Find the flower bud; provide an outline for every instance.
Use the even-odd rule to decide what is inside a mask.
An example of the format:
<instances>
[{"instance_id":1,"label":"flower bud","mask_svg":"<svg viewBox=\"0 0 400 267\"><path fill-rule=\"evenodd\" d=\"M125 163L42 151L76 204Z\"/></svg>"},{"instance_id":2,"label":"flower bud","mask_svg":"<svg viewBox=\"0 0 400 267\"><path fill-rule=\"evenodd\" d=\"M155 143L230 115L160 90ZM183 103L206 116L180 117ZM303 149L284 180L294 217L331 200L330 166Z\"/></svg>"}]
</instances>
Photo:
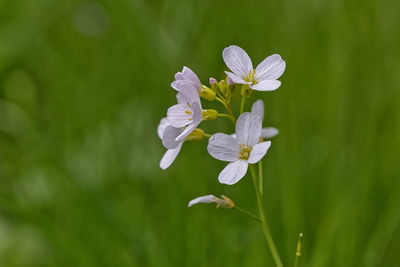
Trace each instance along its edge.
<instances>
[{"instance_id":1,"label":"flower bud","mask_svg":"<svg viewBox=\"0 0 400 267\"><path fill-rule=\"evenodd\" d=\"M215 78L211 77L209 79L210 86L212 86L217 83L217 80Z\"/></svg>"},{"instance_id":2,"label":"flower bud","mask_svg":"<svg viewBox=\"0 0 400 267\"><path fill-rule=\"evenodd\" d=\"M231 87L232 85L233 87L234 83L232 79L228 76L227 79L227 85Z\"/></svg>"},{"instance_id":3,"label":"flower bud","mask_svg":"<svg viewBox=\"0 0 400 267\"><path fill-rule=\"evenodd\" d=\"M202 140L204 136L204 131L201 129L197 128L193 130L193 131L184 139L188 141L195 140Z\"/></svg>"},{"instance_id":4,"label":"flower bud","mask_svg":"<svg viewBox=\"0 0 400 267\"><path fill-rule=\"evenodd\" d=\"M219 88L218 83L218 82L215 78L211 77L209 80L210 85L212 90L215 92L217 92Z\"/></svg>"},{"instance_id":5,"label":"flower bud","mask_svg":"<svg viewBox=\"0 0 400 267\"><path fill-rule=\"evenodd\" d=\"M205 99L210 101L214 101L216 94L213 90L208 87L204 85L202 85L200 90L199 92L199 96Z\"/></svg>"},{"instance_id":6,"label":"flower bud","mask_svg":"<svg viewBox=\"0 0 400 267\"><path fill-rule=\"evenodd\" d=\"M203 120L213 120L217 118L218 112L216 110L212 109L205 109L207 110L203 110L202 114Z\"/></svg>"},{"instance_id":7,"label":"flower bud","mask_svg":"<svg viewBox=\"0 0 400 267\"><path fill-rule=\"evenodd\" d=\"M225 97L228 91L228 89L226 85L224 80L221 80L219 83L220 91Z\"/></svg>"}]
</instances>

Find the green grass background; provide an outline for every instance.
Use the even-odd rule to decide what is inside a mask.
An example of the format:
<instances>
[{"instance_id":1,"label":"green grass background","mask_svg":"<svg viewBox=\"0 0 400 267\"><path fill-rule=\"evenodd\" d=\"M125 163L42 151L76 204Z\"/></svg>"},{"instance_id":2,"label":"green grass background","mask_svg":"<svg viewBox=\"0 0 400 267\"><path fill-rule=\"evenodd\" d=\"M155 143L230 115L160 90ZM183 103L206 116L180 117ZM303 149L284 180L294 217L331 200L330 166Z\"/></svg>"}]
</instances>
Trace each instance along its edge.
<instances>
[{"instance_id":1,"label":"green grass background","mask_svg":"<svg viewBox=\"0 0 400 267\"><path fill-rule=\"evenodd\" d=\"M217 210L211 204L187 208L187 202L196 196L210 193L228 195L243 208L257 213L256 201L250 176L233 186L220 185L216 177L225 164L207 155L206 141L186 143L176 161L168 170L163 171L157 166L164 150L156 134L156 126L169 107L175 103L175 93L170 87L174 74L185 65L193 69L205 84L210 76L222 79L226 68L221 57L223 48L234 43L244 48L256 64L272 53L280 53L288 64L278 91L254 94L252 101L262 98L267 106L264 124L280 128L281 134L275 138L264 163L266 215L285 266L292 266L298 232L305 233L301 266L317 267L328 266L400 266L400 49L400 3L394 0L217 1L105 0L99 2L38 0L0 0L0 266L231 266L274 266L259 225L252 220L232 210ZM234 131L229 121L223 118L218 122L203 123L208 132ZM204 107L218 107L204 101Z\"/></svg>"}]
</instances>

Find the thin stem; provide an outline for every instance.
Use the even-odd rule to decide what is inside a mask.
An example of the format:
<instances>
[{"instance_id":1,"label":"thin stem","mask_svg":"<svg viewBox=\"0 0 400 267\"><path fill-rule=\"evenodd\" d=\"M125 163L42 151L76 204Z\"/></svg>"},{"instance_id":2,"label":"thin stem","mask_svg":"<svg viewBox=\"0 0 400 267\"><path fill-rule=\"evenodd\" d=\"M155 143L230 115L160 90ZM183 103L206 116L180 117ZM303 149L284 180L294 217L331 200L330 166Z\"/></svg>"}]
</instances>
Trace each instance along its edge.
<instances>
[{"instance_id":1,"label":"thin stem","mask_svg":"<svg viewBox=\"0 0 400 267\"><path fill-rule=\"evenodd\" d=\"M250 169L253 179L253 181L256 193L259 211L263 229L266 240L275 263L277 267L283 267L280 257L273 240L272 237L271 233L267 224L266 221L263 209L262 199L257 183L255 170L253 165L249 165Z\"/></svg>"},{"instance_id":2,"label":"thin stem","mask_svg":"<svg viewBox=\"0 0 400 267\"><path fill-rule=\"evenodd\" d=\"M246 97L244 94L242 97L240 109L240 114L242 114L244 110L244 106L246 98Z\"/></svg>"},{"instance_id":3,"label":"thin stem","mask_svg":"<svg viewBox=\"0 0 400 267\"><path fill-rule=\"evenodd\" d=\"M205 133L204 132L204 137L209 138L212 136L212 135Z\"/></svg>"},{"instance_id":4,"label":"thin stem","mask_svg":"<svg viewBox=\"0 0 400 267\"><path fill-rule=\"evenodd\" d=\"M226 117L232 120L233 123L234 121L234 124L236 120L235 119L232 115L222 113L218 113L217 116L222 117Z\"/></svg>"},{"instance_id":5,"label":"thin stem","mask_svg":"<svg viewBox=\"0 0 400 267\"><path fill-rule=\"evenodd\" d=\"M261 195L263 195L263 176L262 161L260 160L258 164L259 176L259 190Z\"/></svg>"},{"instance_id":6,"label":"thin stem","mask_svg":"<svg viewBox=\"0 0 400 267\"><path fill-rule=\"evenodd\" d=\"M303 234L301 233L300 232L298 240L297 245L296 255L294 263L294 267L298 267L299 261L301 254L301 246Z\"/></svg>"},{"instance_id":7,"label":"thin stem","mask_svg":"<svg viewBox=\"0 0 400 267\"><path fill-rule=\"evenodd\" d=\"M227 107L227 106L225 102L225 101L218 97L214 98L219 102L223 104L225 107L226 109Z\"/></svg>"},{"instance_id":8,"label":"thin stem","mask_svg":"<svg viewBox=\"0 0 400 267\"><path fill-rule=\"evenodd\" d=\"M239 211L247 215L260 222L262 222L260 218L253 214L240 208L235 205L234 208Z\"/></svg>"},{"instance_id":9,"label":"thin stem","mask_svg":"<svg viewBox=\"0 0 400 267\"><path fill-rule=\"evenodd\" d=\"M229 114L232 118L231 118L234 124L235 122L236 124L236 119L231 109L230 104L224 99L219 98L221 97L216 97L216 100L224 105L224 106L228 112Z\"/></svg>"},{"instance_id":10,"label":"thin stem","mask_svg":"<svg viewBox=\"0 0 400 267\"><path fill-rule=\"evenodd\" d=\"M231 108L230 104L227 102L226 103L226 107L229 114L234 118L234 122L236 123L236 120Z\"/></svg>"}]
</instances>

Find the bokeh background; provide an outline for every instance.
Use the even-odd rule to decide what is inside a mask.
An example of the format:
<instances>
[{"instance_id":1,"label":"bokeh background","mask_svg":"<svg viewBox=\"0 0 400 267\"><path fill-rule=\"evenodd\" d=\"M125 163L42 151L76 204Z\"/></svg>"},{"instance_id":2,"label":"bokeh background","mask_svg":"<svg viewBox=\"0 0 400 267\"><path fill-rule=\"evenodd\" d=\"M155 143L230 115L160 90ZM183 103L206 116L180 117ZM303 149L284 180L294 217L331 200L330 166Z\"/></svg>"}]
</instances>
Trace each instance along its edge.
<instances>
[{"instance_id":1,"label":"bokeh background","mask_svg":"<svg viewBox=\"0 0 400 267\"><path fill-rule=\"evenodd\" d=\"M241 1L185 0L56 1L50 0L0 0L0 266L231 266L274 266L258 223L232 210L217 210L211 204L187 208L187 202L196 196L210 193L228 195L241 207L256 213L257 209L251 179L247 177L233 187L219 184L216 177L225 164L210 157L206 149L207 140L186 143L176 161L168 170L163 171L157 166L165 150L156 135L156 126L169 107L175 103L175 93L170 87L174 74L185 65L193 69L205 84L211 76L222 80L225 68L221 54L224 47L235 43L244 48L256 64L272 53L280 53L287 63L287 69L281 79L282 85L276 92L256 93L246 107L260 97L266 104L265 124L281 129L264 161L266 215L285 266L292 266L298 232L305 233L301 266L400 266L400 92L400 5L398 1L362 0ZM229 121L223 119L203 124L208 132L234 131ZM203 102L203 106L222 108L214 103Z\"/></svg>"}]
</instances>

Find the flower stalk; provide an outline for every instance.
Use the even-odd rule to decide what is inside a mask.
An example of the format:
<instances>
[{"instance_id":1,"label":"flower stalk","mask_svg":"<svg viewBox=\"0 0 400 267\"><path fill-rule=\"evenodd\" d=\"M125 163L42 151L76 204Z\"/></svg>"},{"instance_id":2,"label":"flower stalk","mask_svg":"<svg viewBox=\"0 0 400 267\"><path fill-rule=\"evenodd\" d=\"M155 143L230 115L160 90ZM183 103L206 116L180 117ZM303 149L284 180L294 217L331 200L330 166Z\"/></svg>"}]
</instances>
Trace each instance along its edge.
<instances>
[{"instance_id":1,"label":"flower stalk","mask_svg":"<svg viewBox=\"0 0 400 267\"><path fill-rule=\"evenodd\" d=\"M236 206L234 208L240 212L243 213L248 216L258 221L258 222L262 222L262 220L258 217L255 215L251 213Z\"/></svg>"},{"instance_id":2,"label":"flower stalk","mask_svg":"<svg viewBox=\"0 0 400 267\"><path fill-rule=\"evenodd\" d=\"M250 165L250 171L252 175L254 186L255 188L258 205L261 221L262 226L264 234L266 240L275 263L277 267L283 267L283 265L278 252L277 250L274 242L269 228L266 221L263 209L263 204L262 197L259 191L259 189L257 183L257 179L254 167L253 165ZM260 179L262 178L261 176Z\"/></svg>"}]
</instances>

